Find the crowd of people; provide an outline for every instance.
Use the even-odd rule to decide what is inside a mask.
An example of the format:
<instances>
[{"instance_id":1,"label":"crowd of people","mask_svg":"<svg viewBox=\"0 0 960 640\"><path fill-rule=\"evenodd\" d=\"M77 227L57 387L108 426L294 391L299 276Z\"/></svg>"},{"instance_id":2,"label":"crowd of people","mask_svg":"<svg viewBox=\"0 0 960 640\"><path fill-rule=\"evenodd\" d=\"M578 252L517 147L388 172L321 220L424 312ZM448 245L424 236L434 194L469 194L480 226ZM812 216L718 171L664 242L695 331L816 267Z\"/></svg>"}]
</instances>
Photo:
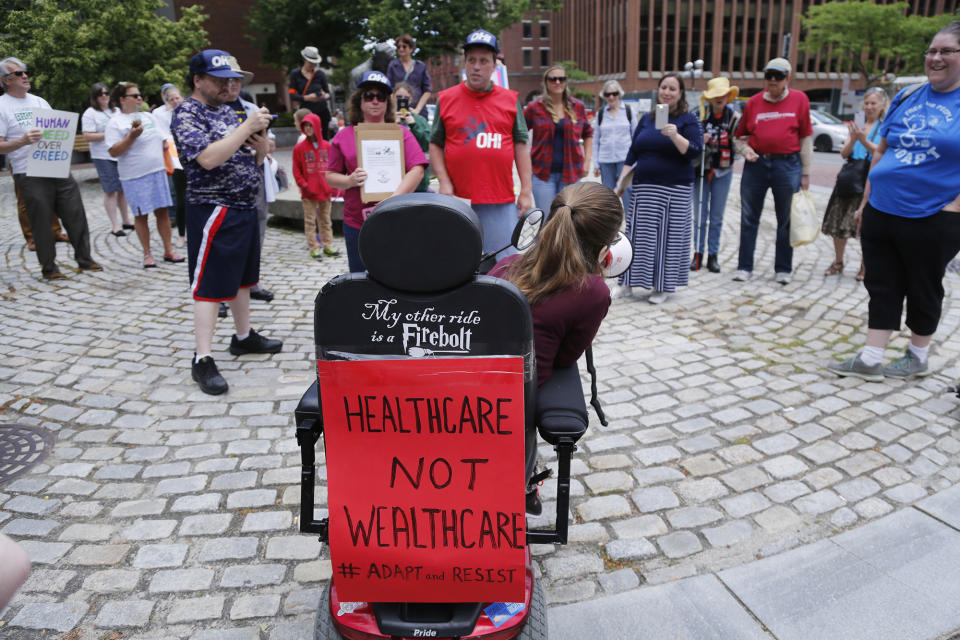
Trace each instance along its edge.
<instances>
[{"instance_id":1,"label":"crowd of people","mask_svg":"<svg viewBox=\"0 0 960 640\"><path fill-rule=\"evenodd\" d=\"M434 95L426 64L414 58L417 43L406 33L395 38L397 56L384 71L366 70L345 105L348 126L331 127L330 88L317 47L302 48L302 65L289 72L289 96L301 136L293 152L292 174L301 195L307 251L315 259L340 257L332 236L331 199L342 195L346 269L364 270L357 242L363 222L383 196L429 190L432 172L438 192L466 199L480 218L487 253L508 246L517 214L535 206L550 213L560 193L592 174L621 198L626 233L636 257L614 291L614 297L633 297L642 288L649 303L659 304L688 283L690 271L721 272L719 256L724 213L737 157L742 158L740 234L735 282L751 280L764 196L772 190L777 226L773 279L789 285L794 265L789 235L791 199L798 190L808 188L813 146L809 99L789 85L794 70L788 59L774 58L764 66L764 89L734 109L740 90L722 75L710 79L697 107L688 103L683 74L662 74L649 112L631 109L617 80L604 82L595 118L572 92L564 65L549 66L543 74L540 94L524 106L517 93L493 81L500 49L496 35L477 29L463 43L464 81ZM161 87L162 104L151 112L143 110L143 94L136 83L93 84L81 127L104 193L103 204L115 237L134 230L143 250L143 268L156 268L148 219L153 214L167 263L187 262L196 308L194 377L208 394L228 389L210 356L211 306L222 318L229 301L237 329L231 352L276 351L282 347L249 328L249 298L270 300L273 294L259 286L259 261L269 201L276 190L272 135L264 131L272 116L239 95L251 78L226 51L206 50L192 59L188 99L173 82ZM955 254L950 217L955 196L933 203L934 183L924 194L924 207L906 203L903 190L889 185L914 179L911 167L950 157L957 144L948 136L924 155L914 149L918 116L934 136L951 120L922 114L940 101L949 113L959 67L956 22L937 35L927 55L928 84L916 92L902 92L891 104L882 88L869 88L841 155L846 161L826 209L821 228L834 241L835 257L824 276L841 274L847 241L862 233L863 260L856 278L865 281L871 297L868 349L856 359L830 367L837 374L876 378L881 345L897 327L904 298L914 341L898 371L919 369L939 315L944 265ZM14 57L0 62L0 152L8 155L44 279L62 278L54 258L62 220L80 270L100 270L90 253L86 216L73 178L34 178L25 175L26 149L40 134L16 114L50 105L31 93L26 65ZM356 127L364 123L395 127L403 148L403 179L385 194L368 191L368 173L357 160ZM931 262L918 272L915 261L886 259L912 249L901 245L911 239ZM911 233L920 226L936 228L936 239ZM431 98L438 105L431 125L424 115ZM238 239L250 223L259 242ZM186 239L187 257L177 254ZM242 219L249 208L255 222Z\"/></svg>"}]
</instances>

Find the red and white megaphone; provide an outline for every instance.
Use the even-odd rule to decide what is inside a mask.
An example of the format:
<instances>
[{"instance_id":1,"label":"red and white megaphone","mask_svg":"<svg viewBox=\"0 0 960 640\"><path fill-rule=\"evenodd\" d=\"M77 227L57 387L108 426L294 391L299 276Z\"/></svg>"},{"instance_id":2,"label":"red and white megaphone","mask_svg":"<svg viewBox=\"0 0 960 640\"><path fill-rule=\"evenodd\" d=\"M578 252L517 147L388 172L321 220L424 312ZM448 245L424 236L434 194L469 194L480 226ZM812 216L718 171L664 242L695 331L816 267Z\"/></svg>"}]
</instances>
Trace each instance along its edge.
<instances>
[{"instance_id":1,"label":"red and white megaphone","mask_svg":"<svg viewBox=\"0 0 960 640\"><path fill-rule=\"evenodd\" d=\"M626 272L630 267L634 257L632 245L627 238L622 232L618 232L617 238L608 246L608 251L601 264L603 278L614 278L619 276Z\"/></svg>"}]
</instances>

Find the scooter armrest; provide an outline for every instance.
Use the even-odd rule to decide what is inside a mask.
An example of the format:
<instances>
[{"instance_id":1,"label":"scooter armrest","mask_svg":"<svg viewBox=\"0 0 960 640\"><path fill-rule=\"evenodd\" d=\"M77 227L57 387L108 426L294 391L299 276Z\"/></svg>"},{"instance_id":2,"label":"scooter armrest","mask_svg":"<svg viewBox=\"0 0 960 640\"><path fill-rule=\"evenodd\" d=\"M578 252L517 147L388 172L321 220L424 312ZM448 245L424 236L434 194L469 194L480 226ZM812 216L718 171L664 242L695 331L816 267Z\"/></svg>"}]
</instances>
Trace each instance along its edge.
<instances>
[{"instance_id":1,"label":"scooter armrest","mask_svg":"<svg viewBox=\"0 0 960 640\"><path fill-rule=\"evenodd\" d=\"M587 429L588 417L578 368L576 364L563 369L554 369L552 376L537 392L536 411L536 422L541 437L550 444L556 444L561 437L575 442L581 438Z\"/></svg>"},{"instance_id":2,"label":"scooter armrest","mask_svg":"<svg viewBox=\"0 0 960 640\"><path fill-rule=\"evenodd\" d=\"M295 423L297 427L304 426L307 420L313 420L318 433L322 424L322 417L320 405L318 385L317 381L314 381L301 398L295 410Z\"/></svg>"}]
</instances>

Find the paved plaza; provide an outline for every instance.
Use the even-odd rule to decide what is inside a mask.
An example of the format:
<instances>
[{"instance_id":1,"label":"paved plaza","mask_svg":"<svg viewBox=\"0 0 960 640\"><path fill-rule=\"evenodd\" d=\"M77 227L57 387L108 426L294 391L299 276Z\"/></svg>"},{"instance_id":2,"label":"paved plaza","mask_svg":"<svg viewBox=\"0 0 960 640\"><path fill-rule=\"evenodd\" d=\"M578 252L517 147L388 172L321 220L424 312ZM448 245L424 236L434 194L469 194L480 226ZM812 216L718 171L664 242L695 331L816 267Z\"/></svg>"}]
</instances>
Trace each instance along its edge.
<instances>
[{"instance_id":1,"label":"paved plaza","mask_svg":"<svg viewBox=\"0 0 960 640\"><path fill-rule=\"evenodd\" d=\"M185 263L144 270L136 236L112 237L93 168L76 169L91 229L93 253L105 271L79 274L65 244L57 245L64 282L46 283L19 233L10 174L0 176L0 319L0 423L42 427L55 435L52 451L38 466L0 487L0 530L21 542L33 561L32 575L0 618L3 639L276 640L311 638L314 612L331 569L326 547L298 531L300 457L294 434L293 408L314 376L313 300L321 285L346 269L346 258L310 260L301 230L270 226L264 251L261 283L277 295L273 303L252 302L253 327L285 342L279 355L229 356L232 321L219 322L213 354L231 389L225 397L206 396L191 379L192 311ZM793 283L784 287L774 282L772 199L761 225L755 277L748 283L733 283L739 224L738 177L729 198L721 251L722 274L692 273L690 286L657 307L641 297L615 300L595 342L600 394L610 425L602 427L594 416L573 462L570 544L533 547L536 568L555 616L606 597L611 620L659 589L671 589L676 601L734 597L740 568L753 561L772 562L790 550L808 552L812 564L830 572L829 550L886 518L899 527L913 522L923 501L960 483L959 400L944 390L960 377L960 278L948 272L944 315L931 352L934 374L920 381L870 383L827 373L825 364L851 355L863 344L867 294L855 279L860 247L853 241L842 277L822 276L834 255L829 237L795 251ZM744 620L764 619L761 599L734 603ZM542 488L545 515L554 510L554 485L549 479ZM932 636L907 623L901 640L932 640ZM892 360L908 343L903 335L893 340L886 356ZM821 213L830 192L822 187L813 190ZM841 624L822 637L852 637ZM326 491L318 487L317 509L325 509ZM781 638L768 628L751 637ZM544 445L540 457L549 463L555 454ZM930 572L955 572L956 567L930 566ZM551 521L530 517L531 526Z\"/></svg>"}]
</instances>

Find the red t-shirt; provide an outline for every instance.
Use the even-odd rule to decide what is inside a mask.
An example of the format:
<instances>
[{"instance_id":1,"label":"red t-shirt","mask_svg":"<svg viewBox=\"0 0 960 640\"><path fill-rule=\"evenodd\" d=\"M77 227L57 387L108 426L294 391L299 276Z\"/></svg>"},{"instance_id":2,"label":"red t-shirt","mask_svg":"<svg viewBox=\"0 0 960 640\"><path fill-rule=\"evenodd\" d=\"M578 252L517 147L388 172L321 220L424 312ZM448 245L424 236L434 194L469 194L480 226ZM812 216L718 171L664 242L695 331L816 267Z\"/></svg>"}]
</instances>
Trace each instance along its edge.
<instances>
[{"instance_id":1,"label":"red t-shirt","mask_svg":"<svg viewBox=\"0 0 960 640\"><path fill-rule=\"evenodd\" d=\"M559 291L531 308L534 330L534 344L537 364L538 386L542 386L552 375L553 369L568 367L575 363L591 344L611 303L610 292L600 275L588 275L581 287L572 287ZM508 268L520 255L516 254L498 262L488 275L503 278Z\"/></svg>"},{"instance_id":2,"label":"red t-shirt","mask_svg":"<svg viewBox=\"0 0 960 640\"><path fill-rule=\"evenodd\" d=\"M735 135L739 137L749 137L748 143L758 154L787 154L799 152L801 147L800 140L812 135L809 100L803 92L790 89L787 96L779 102L769 102L763 98L763 93L756 94L748 100Z\"/></svg>"},{"instance_id":3,"label":"red t-shirt","mask_svg":"<svg viewBox=\"0 0 960 640\"><path fill-rule=\"evenodd\" d=\"M447 171L453 184L455 194L478 204L501 204L515 201L513 178L514 145L513 130L517 115L517 92L497 86L486 92L473 92L462 83L438 93L438 115L442 120L445 135L444 156Z\"/></svg>"}]
</instances>

